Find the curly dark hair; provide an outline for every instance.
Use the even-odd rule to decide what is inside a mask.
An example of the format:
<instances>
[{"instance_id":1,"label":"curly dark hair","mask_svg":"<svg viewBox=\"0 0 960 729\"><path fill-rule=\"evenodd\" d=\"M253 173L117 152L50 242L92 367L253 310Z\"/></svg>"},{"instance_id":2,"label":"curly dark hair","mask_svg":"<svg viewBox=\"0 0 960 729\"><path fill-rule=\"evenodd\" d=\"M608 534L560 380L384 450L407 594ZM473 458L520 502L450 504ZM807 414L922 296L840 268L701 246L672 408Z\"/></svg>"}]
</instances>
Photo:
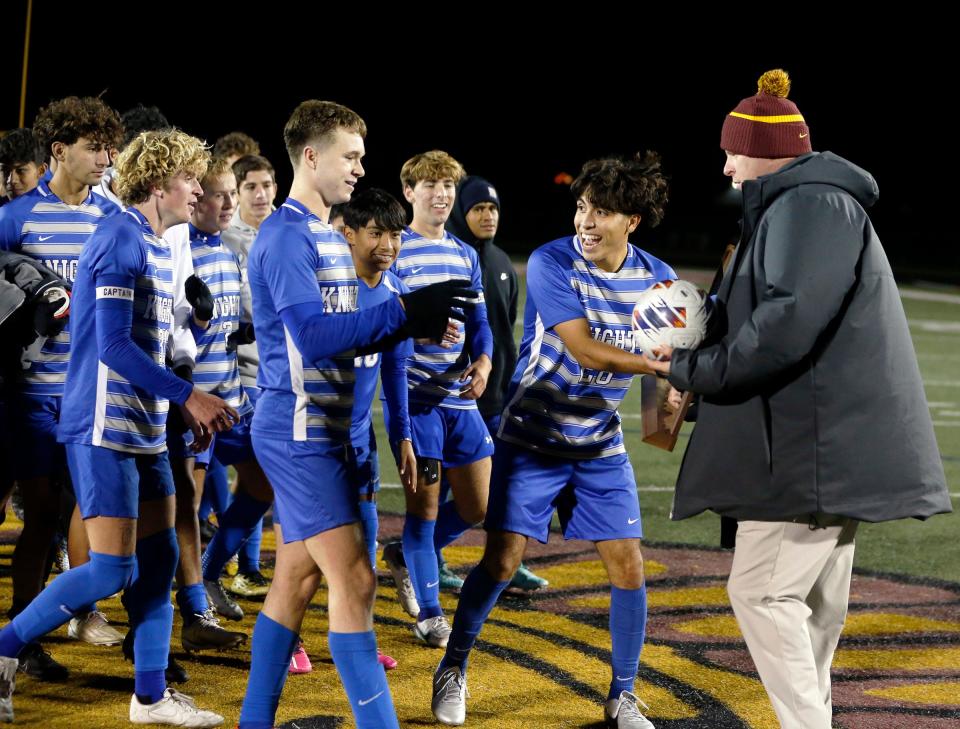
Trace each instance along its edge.
<instances>
[{"instance_id":1,"label":"curly dark hair","mask_svg":"<svg viewBox=\"0 0 960 729\"><path fill-rule=\"evenodd\" d=\"M28 162L33 162L39 166L47 161L42 148L37 142L36 138L31 129L27 128L18 128L10 131L0 140L0 165L12 166Z\"/></svg>"},{"instance_id":2,"label":"curly dark hair","mask_svg":"<svg viewBox=\"0 0 960 729\"><path fill-rule=\"evenodd\" d=\"M626 215L639 215L653 228L663 220L668 194L668 181L661 169L661 159L657 152L647 151L628 157L609 157L587 161L570 187L575 199L586 198L592 205Z\"/></svg>"},{"instance_id":3,"label":"curly dark hair","mask_svg":"<svg viewBox=\"0 0 960 729\"><path fill-rule=\"evenodd\" d=\"M123 126L118 113L98 98L69 96L52 102L39 111L33 125L33 132L48 159L52 154L52 144L57 141L72 146L81 136L107 148L114 148L119 145L123 136Z\"/></svg>"},{"instance_id":4,"label":"curly dark hair","mask_svg":"<svg viewBox=\"0 0 960 729\"><path fill-rule=\"evenodd\" d=\"M155 106L148 107L143 104L139 104L125 111L121 116L124 129L121 151L143 132L148 131L157 131L171 128L171 124L162 112Z\"/></svg>"}]
</instances>

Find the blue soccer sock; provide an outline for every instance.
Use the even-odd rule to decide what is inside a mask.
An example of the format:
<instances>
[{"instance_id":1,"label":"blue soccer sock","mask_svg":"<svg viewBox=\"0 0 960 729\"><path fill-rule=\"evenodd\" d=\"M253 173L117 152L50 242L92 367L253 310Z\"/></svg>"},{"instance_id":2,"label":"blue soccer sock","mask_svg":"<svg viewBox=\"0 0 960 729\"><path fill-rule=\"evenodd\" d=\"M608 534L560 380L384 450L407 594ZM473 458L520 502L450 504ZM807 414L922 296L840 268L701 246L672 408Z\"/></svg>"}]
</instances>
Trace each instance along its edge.
<instances>
[{"instance_id":1,"label":"blue soccer sock","mask_svg":"<svg viewBox=\"0 0 960 729\"><path fill-rule=\"evenodd\" d=\"M136 559L133 555L119 556L90 552L90 561L58 576L0 632L0 655L11 657L17 655L24 645L48 633L70 620L79 609L95 601L109 596L128 585L136 572Z\"/></svg>"},{"instance_id":2,"label":"blue soccer sock","mask_svg":"<svg viewBox=\"0 0 960 729\"><path fill-rule=\"evenodd\" d=\"M365 543L375 573L376 571L376 553L377 537L379 522L376 502L361 500L359 503L361 522Z\"/></svg>"},{"instance_id":3,"label":"blue soccer sock","mask_svg":"<svg viewBox=\"0 0 960 729\"><path fill-rule=\"evenodd\" d=\"M174 528L169 528L137 541L138 577L125 592L123 601L130 619L130 629L135 631L134 654L136 685L148 693L141 694L139 688L135 691L141 703L155 703L160 700L166 686L165 682L158 683L156 677L158 671L161 677L167 666L173 622L173 609L170 603L170 591L179 555L179 550Z\"/></svg>"},{"instance_id":4,"label":"blue soccer sock","mask_svg":"<svg viewBox=\"0 0 960 729\"><path fill-rule=\"evenodd\" d=\"M179 588L176 594L176 600L180 613L185 625L194 621L196 615L202 615L209 607L208 601L205 589L202 582L194 584L183 586Z\"/></svg>"},{"instance_id":5,"label":"blue soccer sock","mask_svg":"<svg viewBox=\"0 0 960 729\"><path fill-rule=\"evenodd\" d=\"M465 672L469 655L486 620L509 581L497 582L488 574L483 565L479 564L468 575L462 588L445 654L437 670L439 671L450 666L458 666Z\"/></svg>"},{"instance_id":6,"label":"blue soccer sock","mask_svg":"<svg viewBox=\"0 0 960 729\"><path fill-rule=\"evenodd\" d=\"M227 508L230 502L229 479L227 469L214 457L208 465L204 481L204 488L198 515L201 520L206 520L212 512L219 517Z\"/></svg>"},{"instance_id":7,"label":"blue soccer sock","mask_svg":"<svg viewBox=\"0 0 960 729\"><path fill-rule=\"evenodd\" d=\"M463 520L458 512L454 501L446 501L440 505L434 535L434 544L435 550L438 555L442 549L461 537L472 525Z\"/></svg>"},{"instance_id":8,"label":"blue soccer sock","mask_svg":"<svg viewBox=\"0 0 960 729\"><path fill-rule=\"evenodd\" d=\"M291 657L298 642L297 634L261 612L256 620L251 647L251 664L247 688L242 707L238 729L272 729L277 708L288 673Z\"/></svg>"},{"instance_id":9,"label":"blue soccer sock","mask_svg":"<svg viewBox=\"0 0 960 729\"><path fill-rule=\"evenodd\" d=\"M254 527L249 537L242 546L239 552L239 562L238 566L240 574L250 574L260 571L260 554L262 539L263 519L262 517Z\"/></svg>"},{"instance_id":10,"label":"blue soccer sock","mask_svg":"<svg viewBox=\"0 0 960 729\"><path fill-rule=\"evenodd\" d=\"M135 694L138 700L142 704L152 704L161 700L166 687L165 673L163 669L145 671L135 670Z\"/></svg>"},{"instance_id":11,"label":"blue soccer sock","mask_svg":"<svg viewBox=\"0 0 960 729\"><path fill-rule=\"evenodd\" d=\"M432 520L424 520L408 512L406 516L402 538L404 557L420 609L418 620L421 621L444 614L439 602L439 571L433 544L433 538L436 522Z\"/></svg>"},{"instance_id":12,"label":"blue soccer sock","mask_svg":"<svg viewBox=\"0 0 960 729\"><path fill-rule=\"evenodd\" d=\"M612 676L608 698L617 698L623 690L632 692L638 668L640 655L644 641L647 612L646 584L637 589L623 589L612 586L609 624L612 644L611 660Z\"/></svg>"},{"instance_id":13,"label":"blue soccer sock","mask_svg":"<svg viewBox=\"0 0 960 729\"><path fill-rule=\"evenodd\" d=\"M360 633L327 633L330 652L351 706L358 729L400 728L383 667L377 662L377 644L373 630Z\"/></svg>"},{"instance_id":14,"label":"blue soccer sock","mask_svg":"<svg viewBox=\"0 0 960 729\"><path fill-rule=\"evenodd\" d=\"M259 501L241 491L222 515L217 533L208 545L201 559L204 580L218 580L222 570L229 559L238 552L243 543L250 535L256 525L270 507L270 502Z\"/></svg>"}]
</instances>

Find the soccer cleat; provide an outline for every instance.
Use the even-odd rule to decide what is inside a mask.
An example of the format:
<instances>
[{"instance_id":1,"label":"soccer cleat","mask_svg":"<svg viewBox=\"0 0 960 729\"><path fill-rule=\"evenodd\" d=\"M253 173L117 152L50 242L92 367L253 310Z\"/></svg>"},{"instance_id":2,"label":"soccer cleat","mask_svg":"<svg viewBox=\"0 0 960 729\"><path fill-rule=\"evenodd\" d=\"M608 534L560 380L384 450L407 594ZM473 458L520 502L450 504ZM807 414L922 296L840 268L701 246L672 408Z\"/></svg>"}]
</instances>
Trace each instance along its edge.
<instances>
[{"instance_id":1,"label":"soccer cleat","mask_svg":"<svg viewBox=\"0 0 960 729\"><path fill-rule=\"evenodd\" d=\"M99 646L112 646L121 644L124 637L119 632L109 625L105 615L99 611L91 611L84 617L74 617L69 621L68 630L68 637Z\"/></svg>"},{"instance_id":2,"label":"soccer cleat","mask_svg":"<svg viewBox=\"0 0 960 729\"><path fill-rule=\"evenodd\" d=\"M654 725L641 713L637 703L641 704L645 710L650 709L632 693L623 690L618 698L607 700L605 704L605 718L607 726L619 729L655 729Z\"/></svg>"},{"instance_id":3,"label":"soccer cleat","mask_svg":"<svg viewBox=\"0 0 960 729\"><path fill-rule=\"evenodd\" d=\"M173 657L168 651L168 664L165 670L165 679L168 684L175 683L186 683L189 679L189 674ZM127 633L123 641L121 648L124 659L135 664L134 653L134 632L131 628Z\"/></svg>"},{"instance_id":4,"label":"soccer cleat","mask_svg":"<svg viewBox=\"0 0 960 729\"><path fill-rule=\"evenodd\" d=\"M386 671L395 669L398 664L396 660L390 656L383 653L378 649L378 653L377 658L378 663L382 665Z\"/></svg>"},{"instance_id":5,"label":"soccer cleat","mask_svg":"<svg viewBox=\"0 0 960 729\"><path fill-rule=\"evenodd\" d=\"M63 573L70 569L70 564L67 546L67 539L62 535L58 534L56 538L55 550L53 566L58 572Z\"/></svg>"},{"instance_id":6,"label":"soccer cleat","mask_svg":"<svg viewBox=\"0 0 960 729\"><path fill-rule=\"evenodd\" d=\"M230 649L236 647L247 640L247 635L241 632L231 631L222 628L212 609L208 608L204 613L194 615L192 620L184 625L181 632L181 641L184 650L188 652L198 651L210 648L221 650Z\"/></svg>"},{"instance_id":7,"label":"soccer cleat","mask_svg":"<svg viewBox=\"0 0 960 729\"><path fill-rule=\"evenodd\" d=\"M222 716L211 711L199 709L192 698L173 689L166 688L160 700L152 704L141 704L135 694L131 697L129 716L130 722L137 724L162 724L185 727L202 728L220 726L224 720Z\"/></svg>"},{"instance_id":8,"label":"soccer cleat","mask_svg":"<svg viewBox=\"0 0 960 729\"><path fill-rule=\"evenodd\" d=\"M452 630L445 616L438 616L415 622L412 630L415 636L423 642L432 647L442 648L446 648L448 640Z\"/></svg>"},{"instance_id":9,"label":"soccer cleat","mask_svg":"<svg viewBox=\"0 0 960 729\"><path fill-rule=\"evenodd\" d=\"M14 720L14 713L12 699L15 687L15 679L18 668L18 662L17 658L9 657L0 657L0 722L12 723Z\"/></svg>"},{"instance_id":10,"label":"soccer cleat","mask_svg":"<svg viewBox=\"0 0 960 729\"><path fill-rule=\"evenodd\" d=\"M44 650L39 643L31 642L26 645L18 656L19 670L25 674L43 681L63 681L68 677L69 673L68 669L53 659L50 653Z\"/></svg>"},{"instance_id":11,"label":"soccer cleat","mask_svg":"<svg viewBox=\"0 0 960 729\"><path fill-rule=\"evenodd\" d=\"M419 606L413 586L403 556L401 542L390 542L383 550L382 559L389 569L396 585L398 600L404 611L412 617L417 617L419 613Z\"/></svg>"},{"instance_id":12,"label":"soccer cleat","mask_svg":"<svg viewBox=\"0 0 960 729\"><path fill-rule=\"evenodd\" d=\"M218 614L230 620L238 621L242 619L244 614L242 608L233 600L227 595L220 580L208 580L204 579L203 583L206 590L210 605L215 609Z\"/></svg>"},{"instance_id":13,"label":"soccer cleat","mask_svg":"<svg viewBox=\"0 0 960 729\"><path fill-rule=\"evenodd\" d=\"M451 666L435 674L433 681L432 704L432 711L436 719L442 724L446 725L459 726L464 724L466 716L466 699L468 695L465 676L459 667Z\"/></svg>"},{"instance_id":14,"label":"soccer cleat","mask_svg":"<svg viewBox=\"0 0 960 729\"><path fill-rule=\"evenodd\" d=\"M511 580L508 587L526 592L532 592L546 587L550 584L547 580L536 575L521 563Z\"/></svg>"},{"instance_id":15,"label":"soccer cleat","mask_svg":"<svg viewBox=\"0 0 960 729\"><path fill-rule=\"evenodd\" d=\"M446 562L442 562L438 564L439 570L439 586L441 590L456 591L460 591L465 581L450 569Z\"/></svg>"},{"instance_id":16,"label":"soccer cleat","mask_svg":"<svg viewBox=\"0 0 960 729\"><path fill-rule=\"evenodd\" d=\"M224 567L224 571L227 576L233 577L237 575L239 570L239 564L238 555L235 554L228 560Z\"/></svg>"},{"instance_id":17,"label":"soccer cleat","mask_svg":"<svg viewBox=\"0 0 960 729\"><path fill-rule=\"evenodd\" d=\"M268 593L270 586L270 582L258 571L248 573L239 573L233 580L230 588L230 592L246 597L264 597Z\"/></svg>"},{"instance_id":18,"label":"soccer cleat","mask_svg":"<svg viewBox=\"0 0 960 729\"><path fill-rule=\"evenodd\" d=\"M306 652L302 641L298 641L297 647L291 657L288 673L293 674L304 674L312 671L312 664Z\"/></svg>"}]
</instances>

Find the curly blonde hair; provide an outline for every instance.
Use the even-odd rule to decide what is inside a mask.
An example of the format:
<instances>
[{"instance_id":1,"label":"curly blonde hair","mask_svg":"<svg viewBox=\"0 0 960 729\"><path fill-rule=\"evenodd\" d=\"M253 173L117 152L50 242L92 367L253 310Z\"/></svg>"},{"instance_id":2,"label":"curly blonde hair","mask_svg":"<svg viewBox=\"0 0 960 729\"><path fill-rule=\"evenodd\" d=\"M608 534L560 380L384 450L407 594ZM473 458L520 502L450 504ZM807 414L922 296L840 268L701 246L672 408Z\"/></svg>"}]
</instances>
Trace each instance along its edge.
<instances>
[{"instance_id":1,"label":"curly blonde hair","mask_svg":"<svg viewBox=\"0 0 960 729\"><path fill-rule=\"evenodd\" d=\"M116 163L116 180L118 196L126 206L146 201L154 188L167 186L171 179L182 173L186 173L199 180L204 176L211 158L205 142L176 129L143 132L130 143L118 157Z\"/></svg>"}]
</instances>

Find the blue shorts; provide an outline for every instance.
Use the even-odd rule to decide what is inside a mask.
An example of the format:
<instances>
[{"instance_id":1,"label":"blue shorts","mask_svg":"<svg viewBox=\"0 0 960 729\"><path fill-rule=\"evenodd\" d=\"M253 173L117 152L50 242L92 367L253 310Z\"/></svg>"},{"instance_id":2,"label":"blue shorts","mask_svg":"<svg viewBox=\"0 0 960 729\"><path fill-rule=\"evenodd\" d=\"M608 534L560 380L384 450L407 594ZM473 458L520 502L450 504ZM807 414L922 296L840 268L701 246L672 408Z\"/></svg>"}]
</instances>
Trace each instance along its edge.
<instances>
[{"instance_id":1,"label":"blue shorts","mask_svg":"<svg viewBox=\"0 0 960 729\"><path fill-rule=\"evenodd\" d=\"M252 441L257 459L274 489L274 520L282 523L284 543L303 540L345 524L354 523L360 521L357 492L351 480L344 445L325 442L277 440L256 435Z\"/></svg>"},{"instance_id":2,"label":"blue shorts","mask_svg":"<svg viewBox=\"0 0 960 729\"><path fill-rule=\"evenodd\" d=\"M482 417L477 409L461 409L409 403L413 446L417 458L440 460L444 468L452 468L467 465L492 455L494 450L493 439L489 433Z\"/></svg>"},{"instance_id":3,"label":"blue shorts","mask_svg":"<svg viewBox=\"0 0 960 729\"><path fill-rule=\"evenodd\" d=\"M167 452L156 454L134 454L97 446L73 443L66 443L66 453L81 515L85 519L99 516L129 518L139 518L138 503L158 500L176 493Z\"/></svg>"},{"instance_id":4,"label":"blue shorts","mask_svg":"<svg viewBox=\"0 0 960 729\"><path fill-rule=\"evenodd\" d=\"M196 466L204 467L208 466L213 455L225 466L238 464L255 459L250 430L253 416L252 411L242 417L240 421L231 430L214 434L210 445L205 451L195 454Z\"/></svg>"},{"instance_id":5,"label":"blue shorts","mask_svg":"<svg viewBox=\"0 0 960 729\"><path fill-rule=\"evenodd\" d=\"M369 495L377 493L380 489L380 475L378 451L375 437L371 428L369 443L360 446L352 445L348 448L348 472L351 483L358 495Z\"/></svg>"},{"instance_id":6,"label":"blue shorts","mask_svg":"<svg viewBox=\"0 0 960 729\"><path fill-rule=\"evenodd\" d=\"M566 459L536 453L498 439L493 460L488 508L484 526L486 530L515 532L547 544L553 511L557 511L565 538L592 541L638 538L643 536L635 477L627 454L590 459Z\"/></svg>"},{"instance_id":7,"label":"blue shorts","mask_svg":"<svg viewBox=\"0 0 960 729\"><path fill-rule=\"evenodd\" d=\"M67 467L63 444L57 442L57 430L61 413L62 397L19 393L11 397L8 403L8 426L12 444L14 475L20 480L54 475L62 472Z\"/></svg>"}]
</instances>

